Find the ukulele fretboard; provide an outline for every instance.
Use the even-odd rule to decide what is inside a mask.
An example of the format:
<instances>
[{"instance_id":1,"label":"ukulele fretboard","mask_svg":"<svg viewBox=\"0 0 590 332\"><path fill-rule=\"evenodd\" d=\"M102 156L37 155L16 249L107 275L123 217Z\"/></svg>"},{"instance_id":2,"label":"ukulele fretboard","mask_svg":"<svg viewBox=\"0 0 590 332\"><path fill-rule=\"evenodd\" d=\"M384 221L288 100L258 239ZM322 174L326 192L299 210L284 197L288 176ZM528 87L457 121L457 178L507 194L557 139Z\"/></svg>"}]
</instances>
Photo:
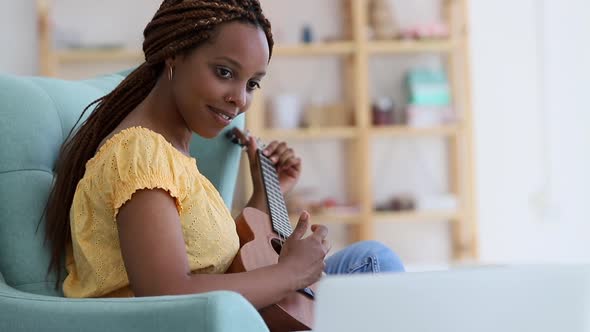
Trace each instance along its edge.
<instances>
[{"instance_id":1,"label":"ukulele fretboard","mask_svg":"<svg viewBox=\"0 0 590 332\"><path fill-rule=\"evenodd\" d=\"M270 216L272 222L273 230L282 237L286 238L290 236L292 232L292 228L284 199L280 187L277 173L271 160L263 154L259 149L258 154L261 166L262 179L264 184Z\"/></svg>"}]
</instances>

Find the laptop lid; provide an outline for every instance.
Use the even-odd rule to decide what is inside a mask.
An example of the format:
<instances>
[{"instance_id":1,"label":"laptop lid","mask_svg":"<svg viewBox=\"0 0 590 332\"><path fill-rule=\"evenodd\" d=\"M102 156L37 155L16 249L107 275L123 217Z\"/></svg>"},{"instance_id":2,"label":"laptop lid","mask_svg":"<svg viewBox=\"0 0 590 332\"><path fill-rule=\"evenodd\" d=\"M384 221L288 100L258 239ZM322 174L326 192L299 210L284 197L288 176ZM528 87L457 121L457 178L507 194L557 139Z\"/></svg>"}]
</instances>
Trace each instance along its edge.
<instances>
[{"instance_id":1,"label":"laptop lid","mask_svg":"<svg viewBox=\"0 0 590 332\"><path fill-rule=\"evenodd\" d=\"M532 266L488 267L461 269L447 271L370 275L328 276L320 282L317 294L315 332L367 332L390 331L419 332L426 331L481 332L522 332L526 331L545 332L575 332L590 331L590 266Z\"/></svg>"}]
</instances>

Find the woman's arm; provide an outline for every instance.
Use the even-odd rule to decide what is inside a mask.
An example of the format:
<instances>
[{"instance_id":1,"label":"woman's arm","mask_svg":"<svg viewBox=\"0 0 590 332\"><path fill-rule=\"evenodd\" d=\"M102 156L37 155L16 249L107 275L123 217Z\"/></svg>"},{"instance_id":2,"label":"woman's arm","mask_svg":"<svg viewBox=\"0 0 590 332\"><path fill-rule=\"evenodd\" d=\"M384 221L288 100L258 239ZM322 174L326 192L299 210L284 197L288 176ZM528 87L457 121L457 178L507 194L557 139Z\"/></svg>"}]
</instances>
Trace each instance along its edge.
<instances>
[{"instance_id":1,"label":"woman's arm","mask_svg":"<svg viewBox=\"0 0 590 332\"><path fill-rule=\"evenodd\" d=\"M257 308L261 308L276 303L285 297L288 293L316 282L320 278L324 265L323 260L328 249L325 239L327 230L317 228L313 235L302 239L308 225L306 220L299 224L289 245L278 264L248 272L232 274L191 274L189 266L179 217L173 198L165 190L142 190L135 193L132 197L120 210L117 217L117 222L122 253L131 288L136 296L147 296L200 293L217 290L230 290L240 293Z\"/></svg>"}]
</instances>

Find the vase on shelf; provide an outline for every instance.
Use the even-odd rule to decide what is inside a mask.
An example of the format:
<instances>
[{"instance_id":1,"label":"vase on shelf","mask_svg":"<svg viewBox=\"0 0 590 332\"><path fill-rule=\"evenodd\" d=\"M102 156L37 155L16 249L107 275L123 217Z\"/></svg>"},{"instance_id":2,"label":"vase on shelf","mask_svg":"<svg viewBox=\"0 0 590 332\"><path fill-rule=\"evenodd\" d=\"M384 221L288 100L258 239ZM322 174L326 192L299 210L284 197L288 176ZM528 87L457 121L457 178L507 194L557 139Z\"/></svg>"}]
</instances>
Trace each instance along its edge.
<instances>
[{"instance_id":1,"label":"vase on shelf","mask_svg":"<svg viewBox=\"0 0 590 332\"><path fill-rule=\"evenodd\" d=\"M395 19L393 10L388 0L370 0L369 17L370 28L373 39L380 40L387 40L396 38L399 34L399 27Z\"/></svg>"}]
</instances>

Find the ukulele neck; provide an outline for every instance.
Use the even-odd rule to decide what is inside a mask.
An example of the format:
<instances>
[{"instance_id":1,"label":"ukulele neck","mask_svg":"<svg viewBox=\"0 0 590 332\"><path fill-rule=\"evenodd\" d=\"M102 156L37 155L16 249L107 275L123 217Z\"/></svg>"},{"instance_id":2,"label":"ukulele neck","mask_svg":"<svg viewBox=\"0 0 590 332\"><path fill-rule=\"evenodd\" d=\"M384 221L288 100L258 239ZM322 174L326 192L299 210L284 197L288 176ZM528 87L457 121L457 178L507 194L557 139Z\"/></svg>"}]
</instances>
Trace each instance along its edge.
<instances>
[{"instance_id":1,"label":"ukulele neck","mask_svg":"<svg viewBox=\"0 0 590 332\"><path fill-rule=\"evenodd\" d=\"M269 158L262 153L262 150L258 149L257 153L259 161L262 180L265 190L268 207L273 229L281 237L286 238L290 236L292 232L292 228L283 195L281 191L277 172L273 163Z\"/></svg>"}]
</instances>

